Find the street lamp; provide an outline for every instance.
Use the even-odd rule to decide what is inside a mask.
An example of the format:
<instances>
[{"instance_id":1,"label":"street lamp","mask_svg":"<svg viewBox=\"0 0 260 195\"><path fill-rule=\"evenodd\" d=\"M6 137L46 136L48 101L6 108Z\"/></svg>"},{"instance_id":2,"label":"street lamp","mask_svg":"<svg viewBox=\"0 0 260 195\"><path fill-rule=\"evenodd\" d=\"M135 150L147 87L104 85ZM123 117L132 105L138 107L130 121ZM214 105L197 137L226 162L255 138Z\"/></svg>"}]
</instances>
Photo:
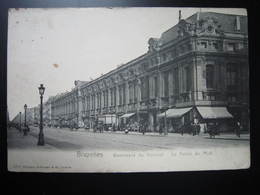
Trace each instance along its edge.
<instances>
[{"instance_id":1,"label":"street lamp","mask_svg":"<svg viewBox=\"0 0 260 195\"><path fill-rule=\"evenodd\" d=\"M19 127L19 128L20 133L22 129L20 128L22 128L21 123L21 112L19 112L20 123L18 124L20 124Z\"/></svg>"},{"instance_id":2,"label":"street lamp","mask_svg":"<svg viewBox=\"0 0 260 195\"><path fill-rule=\"evenodd\" d=\"M40 87L38 87L40 96L40 127L39 125L40 130L38 140L38 145L42 146L44 145L44 141L43 126L42 116L43 108L42 103L43 95L45 90L45 86L44 88L43 84L40 84Z\"/></svg>"},{"instance_id":3,"label":"street lamp","mask_svg":"<svg viewBox=\"0 0 260 195\"><path fill-rule=\"evenodd\" d=\"M25 103L24 108L25 112L24 125L24 135L26 136L27 135L27 131L26 118L26 114L27 106Z\"/></svg>"},{"instance_id":4,"label":"street lamp","mask_svg":"<svg viewBox=\"0 0 260 195\"><path fill-rule=\"evenodd\" d=\"M166 112L165 110L164 123L164 135L167 135L167 123L166 116Z\"/></svg>"}]
</instances>

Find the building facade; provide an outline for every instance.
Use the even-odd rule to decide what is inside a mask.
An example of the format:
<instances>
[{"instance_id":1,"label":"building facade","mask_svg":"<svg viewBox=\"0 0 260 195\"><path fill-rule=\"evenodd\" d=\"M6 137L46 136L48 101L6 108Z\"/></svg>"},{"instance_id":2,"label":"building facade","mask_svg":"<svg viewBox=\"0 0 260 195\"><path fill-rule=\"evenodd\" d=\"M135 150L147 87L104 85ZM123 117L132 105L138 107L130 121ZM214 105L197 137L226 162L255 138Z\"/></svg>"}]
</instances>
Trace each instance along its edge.
<instances>
[{"instance_id":1,"label":"building facade","mask_svg":"<svg viewBox=\"0 0 260 195\"><path fill-rule=\"evenodd\" d=\"M223 130L231 128L232 121L239 121L245 127L249 128L249 76L247 16L223 14L211 12L199 12L183 20L180 12L179 23L163 33L160 38L149 38L148 43L148 52L125 64L124 64L94 80L88 82L84 81L75 81L75 87L70 91L53 97L51 101L51 123L55 126L68 126L75 125L81 127L85 126L92 127L98 119L106 117L114 118L113 123L117 126L130 120L138 123L145 124L148 131L159 131L161 125L167 127L168 131L176 132L180 127L193 122L204 124L214 121L219 123Z\"/></svg>"},{"instance_id":2,"label":"building facade","mask_svg":"<svg viewBox=\"0 0 260 195\"><path fill-rule=\"evenodd\" d=\"M70 92L66 92L58 95L52 98L51 103L51 111L52 125L57 126L62 126L73 127L75 126L80 127L84 127L83 118L82 114L83 114L82 108L83 110L82 103L81 87L84 83L88 83L85 81L76 81L74 82L75 86Z\"/></svg>"}]
</instances>

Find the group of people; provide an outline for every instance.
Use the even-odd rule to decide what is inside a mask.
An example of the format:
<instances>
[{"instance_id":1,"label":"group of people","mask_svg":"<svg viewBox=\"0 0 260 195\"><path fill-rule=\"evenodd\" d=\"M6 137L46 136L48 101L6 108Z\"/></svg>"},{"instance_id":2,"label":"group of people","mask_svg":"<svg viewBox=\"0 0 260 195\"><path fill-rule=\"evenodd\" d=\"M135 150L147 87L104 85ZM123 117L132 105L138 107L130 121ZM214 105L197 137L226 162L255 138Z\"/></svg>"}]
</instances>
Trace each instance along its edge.
<instances>
[{"instance_id":1,"label":"group of people","mask_svg":"<svg viewBox=\"0 0 260 195\"><path fill-rule=\"evenodd\" d=\"M94 125L94 132L98 132L102 133L104 130L106 131L110 130L115 131L124 131L127 135L130 131L139 132L145 134L148 130L149 125L148 125L147 121L140 121L139 123L136 121L130 121L126 124L122 123L120 125L110 124L112 125L105 124L100 121L96 121ZM203 127L202 126L204 132L209 134L210 138L213 138L220 133L220 124L217 122L207 122L209 123L205 123ZM191 124L183 125L179 130L179 131L182 135L186 132L193 135L193 136L198 135L200 134L201 130L201 125L198 123L189 123ZM236 122L234 127L234 131L238 137L240 137L242 126L240 122ZM159 128L159 133L162 134L164 130L164 125L160 123Z\"/></svg>"},{"instance_id":2,"label":"group of people","mask_svg":"<svg viewBox=\"0 0 260 195\"><path fill-rule=\"evenodd\" d=\"M209 123L203 127L205 128L204 131L209 133L211 139L212 138L216 138L214 137L220 133L219 131L220 125L220 124L216 122L213 122ZM237 136L240 137L241 132L243 128L243 127L239 121L237 121L234 125L234 131Z\"/></svg>"}]
</instances>

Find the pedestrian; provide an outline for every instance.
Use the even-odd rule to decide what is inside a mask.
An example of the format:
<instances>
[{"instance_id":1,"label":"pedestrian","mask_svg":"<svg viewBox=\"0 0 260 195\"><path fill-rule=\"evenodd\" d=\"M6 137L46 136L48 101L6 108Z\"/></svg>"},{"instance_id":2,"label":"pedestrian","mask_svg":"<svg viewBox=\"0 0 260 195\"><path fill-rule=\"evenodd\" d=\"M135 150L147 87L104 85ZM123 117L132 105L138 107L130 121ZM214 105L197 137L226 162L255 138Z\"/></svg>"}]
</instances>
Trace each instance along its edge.
<instances>
[{"instance_id":1,"label":"pedestrian","mask_svg":"<svg viewBox=\"0 0 260 195\"><path fill-rule=\"evenodd\" d=\"M144 136L146 129L146 125L147 127L146 123L144 123L141 125L142 133Z\"/></svg>"},{"instance_id":2,"label":"pedestrian","mask_svg":"<svg viewBox=\"0 0 260 195\"><path fill-rule=\"evenodd\" d=\"M200 133L200 125L198 123L196 126L196 132L198 136Z\"/></svg>"},{"instance_id":3,"label":"pedestrian","mask_svg":"<svg viewBox=\"0 0 260 195\"><path fill-rule=\"evenodd\" d=\"M236 134L239 138L240 136L241 125L239 121L238 120L236 130Z\"/></svg>"},{"instance_id":4,"label":"pedestrian","mask_svg":"<svg viewBox=\"0 0 260 195\"><path fill-rule=\"evenodd\" d=\"M162 132L162 126L160 122L159 124L159 133L161 136Z\"/></svg>"},{"instance_id":5,"label":"pedestrian","mask_svg":"<svg viewBox=\"0 0 260 195\"><path fill-rule=\"evenodd\" d=\"M30 130L29 126L27 125L26 124L27 128L27 132L31 131Z\"/></svg>"}]
</instances>

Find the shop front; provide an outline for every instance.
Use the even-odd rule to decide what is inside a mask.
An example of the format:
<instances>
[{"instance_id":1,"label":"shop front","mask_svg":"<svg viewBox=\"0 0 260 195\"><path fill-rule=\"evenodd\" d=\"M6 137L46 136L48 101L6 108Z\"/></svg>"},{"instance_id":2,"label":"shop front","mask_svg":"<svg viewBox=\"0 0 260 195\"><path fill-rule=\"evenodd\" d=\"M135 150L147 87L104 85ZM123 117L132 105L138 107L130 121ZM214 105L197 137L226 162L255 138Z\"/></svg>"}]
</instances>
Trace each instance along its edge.
<instances>
[{"instance_id":1,"label":"shop front","mask_svg":"<svg viewBox=\"0 0 260 195\"><path fill-rule=\"evenodd\" d=\"M187 107L189 108L173 108L169 109L164 112L159 114L158 116L159 122L159 129L164 129L166 125L167 132L174 132L176 133L189 131L188 125L190 125L192 116L191 116L192 114L191 109L192 111L192 107Z\"/></svg>"},{"instance_id":2,"label":"shop front","mask_svg":"<svg viewBox=\"0 0 260 195\"><path fill-rule=\"evenodd\" d=\"M199 123L201 127L201 131L204 133L208 133L209 129L213 128L217 129L218 133L223 132L234 132L235 124L234 118L231 113L230 114L226 107L214 107L204 106L206 107L201 106L197 106L195 110L194 108L194 114L198 119Z\"/></svg>"}]
</instances>

